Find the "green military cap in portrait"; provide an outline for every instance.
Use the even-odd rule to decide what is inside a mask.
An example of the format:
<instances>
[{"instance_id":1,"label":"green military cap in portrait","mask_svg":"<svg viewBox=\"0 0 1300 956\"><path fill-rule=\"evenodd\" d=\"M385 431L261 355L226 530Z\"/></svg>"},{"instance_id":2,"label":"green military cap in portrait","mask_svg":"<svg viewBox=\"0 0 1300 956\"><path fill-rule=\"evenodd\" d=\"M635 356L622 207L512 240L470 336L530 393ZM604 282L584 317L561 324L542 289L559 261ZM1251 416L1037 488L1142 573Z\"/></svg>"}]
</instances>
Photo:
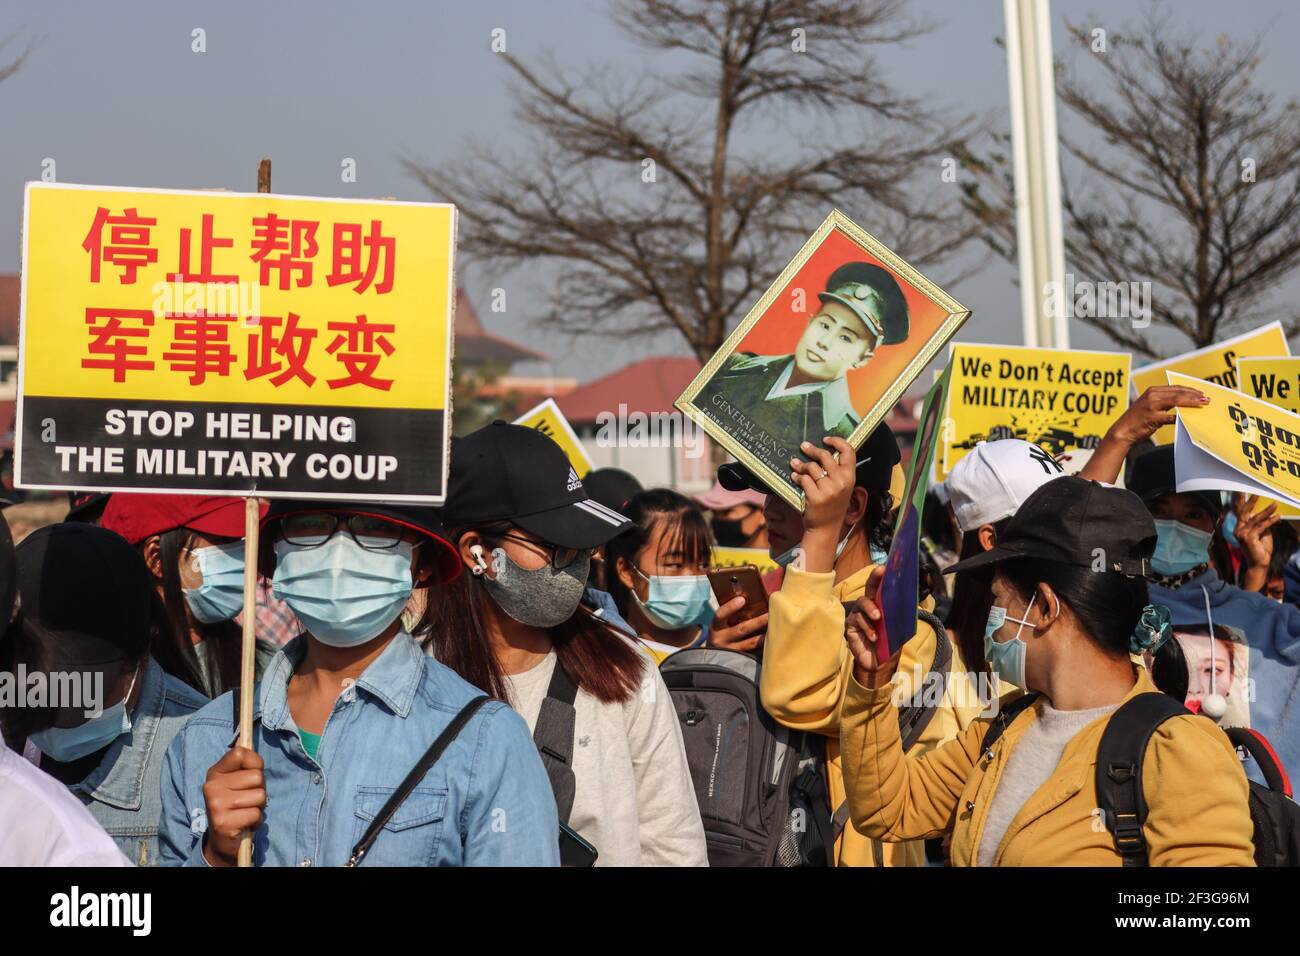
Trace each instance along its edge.
<instances>
[{"instance_id":1,"label":"green military cap in portrait","mask_svg":"<svg viewBox=\"0 0 1300 956\"><path fill-rule=\"evenodd\" d=\"M887 270L879 266L863 262L852 262L837 268L828 279L826 291L817 295L822 302L835 301L851 310L864 324L870 334L879 339L881 344L890 345L905 341L909 333L909 320L907 303L897 282Z\"/></svg>"}]
</instances>

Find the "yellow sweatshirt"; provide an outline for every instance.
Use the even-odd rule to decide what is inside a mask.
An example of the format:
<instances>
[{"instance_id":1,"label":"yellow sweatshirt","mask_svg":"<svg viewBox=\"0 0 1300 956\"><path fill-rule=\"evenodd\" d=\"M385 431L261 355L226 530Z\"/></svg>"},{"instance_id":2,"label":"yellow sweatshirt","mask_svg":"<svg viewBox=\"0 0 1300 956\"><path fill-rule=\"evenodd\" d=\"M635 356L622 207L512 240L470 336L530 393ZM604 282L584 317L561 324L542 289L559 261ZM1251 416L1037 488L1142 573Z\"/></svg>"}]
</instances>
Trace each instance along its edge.
<instances>
[{"instance_id":1,"label":"yellow sweatshirt","mask_svg":"<svg viewBox=\"0 0 1300 956\"><path fill-rule=\"evenodd\" d=\"M845 611L842 604L860 599L874 565L870 565L836 585L833 572L811 573L791 568L786 571L781 589L770 596L768 629L764 643L760 685L762 703L775 720L787 727L827 735L827 775L833 810L846 799L840 757L840 708L851 678L852 659L844 638ZM954 641L948 679L938 709L911 752L923 753L958 735L984 710ZM870 839L847 825L836 847L838 866L925 866L923 841L885 844ZM920 623L915 637L904 645L898 671L922 679L933 664L937 639L930 626Z\"/></svg>"},{"instance_id":2,"label":"yellow sweatshirt","mask_svg":"<svg viewBox=\"0 0 1300 956\"><path fill-rule=\"evenodd\" d=\"M990 719L978 719L959 738L923 755L903 754L889 686L874 690L862 687L851 677L841 717L843 767L854 825L873 837L890 841L923 839L952 829L951 861L954 866L972 866L1000 776L1018 741L1038 717L1038 704L1018 716L986 756L978 752ZM1247 780L1228 737L1207 718L1189 715L1167 719L1152 736L1143 763L1143 791L1149 810L1144 830L1151 866L1254 866ZM994 866L1122 866L1110 833L1096 815L1095 762L1108 714L1086 725L1069 741L1054 772L1014 816L997 848ZM1142 693L1158 692L1144 669L1136 667L1137 681L1125 700Z\"/></svg>"}]
</instances>

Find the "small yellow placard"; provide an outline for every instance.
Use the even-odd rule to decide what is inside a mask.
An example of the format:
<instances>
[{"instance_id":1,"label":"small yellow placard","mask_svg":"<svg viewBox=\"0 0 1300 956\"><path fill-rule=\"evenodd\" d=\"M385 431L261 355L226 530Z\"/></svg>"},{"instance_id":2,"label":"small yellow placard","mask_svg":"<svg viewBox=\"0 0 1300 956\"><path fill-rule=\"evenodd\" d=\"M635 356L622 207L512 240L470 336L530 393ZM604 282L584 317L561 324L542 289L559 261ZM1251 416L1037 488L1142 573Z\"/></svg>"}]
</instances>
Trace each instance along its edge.
<instances>
[{"instance_id":1,"label":"small yellow placard","mask_svg":"<svg viewBox=\"0 0 1300 956\"><path fill-rule=\"evenodd\" d=\"M1166 384L1166 372L1177 372L1189 377L1206 381L1230 389L1238 389L1237 368L1238 359L1248 356L1276 356L1289 354L1287 339L1280 322L1273 322L1255 330L1200 349L1192 351L1133 370L1132 380L1135 391L1139 396L1149 387ZM1156 444L1168 444L1174 440L1173 426L1164 426L1155 432L1153 439Z\"/></svg>"},{"instance_id":2,"label":"small yellow placard","mask_svg":"<svg viewBox=\"0 0 1300 956\"><path fill-rule=\"evenodd\" d=\"M1177 409L1175 463L1179 490L1228 489L1276 498L1300 507L1300 416L1251 396L1176 372L1168 372L1168 384L1197 388L1211 399L1208 405Z\"/></svg>"},{"instance_id":3,"label":"small yellow placard","mask_svg":"<svg viewBox=\"0 0 1300 956\"><path fill-rule=\"evenodd\" d=\"M579 479L583 479L594 467L580 439L553 399L548 399L516 419L514 423L538 430L552 439L563 449Z\"/></svg>"}]
</instances>

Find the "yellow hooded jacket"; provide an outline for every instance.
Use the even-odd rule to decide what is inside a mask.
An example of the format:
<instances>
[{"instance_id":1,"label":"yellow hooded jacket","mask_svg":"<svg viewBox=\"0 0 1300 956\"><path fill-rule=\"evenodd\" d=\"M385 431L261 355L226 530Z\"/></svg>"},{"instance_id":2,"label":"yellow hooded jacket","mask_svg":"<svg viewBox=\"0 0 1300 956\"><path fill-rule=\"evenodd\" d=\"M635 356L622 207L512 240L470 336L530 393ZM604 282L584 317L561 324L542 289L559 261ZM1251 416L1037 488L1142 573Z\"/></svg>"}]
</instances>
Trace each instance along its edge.
<instances>
[{"instance_id":1,"label":"yellow hooded jacket","mask_svg":"<svg viewBox=\"0 0 1300 956\"><path fill-rule=\"evenodd\" d=\"M953 866L973 866L991 803L1011 751L1038 715L1039 704L1020 713L986 755L978 751L991 719L976 720L956 739L924 755L903 754L889 685L875 690L862 687L851 676L840 720L844 775L854 825L872 837L889 841L928 838L952 829L951 860ZM1144 829L1151 866L1254 866L1247 780L1228 737L1206 717L1187 715L1167 719L1152 736L1143 762L1143 791L1149 810ZM1108 717L1103 716L1084 727L1068 743L1054 772L1017 813L996 849L995 866L1121 866L1123 861L1098 814L1094 778L1097 749ZM1134 668L1138 679L1125 700L1142 693L1158 692L1144 668Z\"/></svg>"},{"instance_id":2,"label":"yellow hooded jacket","mask_svg":"<svg viewBox=\"0 0 1300 956\"><path fill-rule=\"evenodd\" d=\"M869 565L836 585L834 572L810 573L792 567L787 570L780 590L770 596L768 627L763 649L760 689L762 704L775 720L789 728L827 735L827 777L833 811L846 799L840 756L840 708L851 679L852 661L844 638L845 614L843 603L861 599L874 565ZM984 710L954 641L949 676L938 708L911 752L924 753L957 736ZM849 866L925 866L923 841L881 844L846 825L836 848L837 865ZM920 623L916 635L903 646L898 673L923 679L933 664L937 640L930 626ZM897 713L891 709L897 729Z\"/></svg>"}]
</instances>

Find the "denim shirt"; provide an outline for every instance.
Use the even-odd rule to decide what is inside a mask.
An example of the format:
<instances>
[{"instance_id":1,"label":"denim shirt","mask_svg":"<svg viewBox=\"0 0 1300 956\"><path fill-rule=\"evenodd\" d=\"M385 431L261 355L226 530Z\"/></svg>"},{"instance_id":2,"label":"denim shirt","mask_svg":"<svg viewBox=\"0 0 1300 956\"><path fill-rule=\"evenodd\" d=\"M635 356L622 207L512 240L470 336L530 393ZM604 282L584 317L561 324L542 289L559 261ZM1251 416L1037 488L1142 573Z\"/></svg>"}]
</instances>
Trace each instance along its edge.
<instances>
[{"instance_id":1,"label":"denim shirt","mask_svg":"<svg viewBox=\"0 0 1300 956\"><path fill-rule=\"evenodd\" d=\"M71 791L81 798L96 821L106 830L129 860L140 866L159 864L158 837L161 812L160 781L165 754L174 737L190 716L208 703L208 699L181 681L165 673L153 658L149 656L141 681L141 691L131 718L131 730L110 744L98 766L81 782L70 786Z\"/></svg>"},{"instance_id":2,"label":"denim shirt","mask_svg":"<svg viewBox=\"0 0 1300 956\"><path fill-rule=\"evenodd\" d=\"M583 594L582 603L594 612L597 617L634 638L638 636L636 631L620 614L612 596L607 592L588 585Z\"/></svg>"},{"instance_id":3,"label":"denim shirt","mask_svg":"<svg viewBox=\"0 0 1300 956\"><path fill-rule=\"evenodd\" d=\"M355 682L338 695L325 724L314 761L304 750L287 702L288 680L306 652L306 635L291 640L271 661L256 692L254 746L263 760L267 800L262 824L253 836L254 866L338 866L344 864L371 821L439 734L479 691L423 652L409 635L401 631ZM494 700L482 706L381 831L361 865L434 866L487 865L558 866L558 820L549 781L524 720L505 704ZM209 769L237 739L232 692L223 695L191 718L169 747L162 779L161 855L164 865L205 866L201 841L208 825L203 787Z\"/></svg>"}]
</instances>

